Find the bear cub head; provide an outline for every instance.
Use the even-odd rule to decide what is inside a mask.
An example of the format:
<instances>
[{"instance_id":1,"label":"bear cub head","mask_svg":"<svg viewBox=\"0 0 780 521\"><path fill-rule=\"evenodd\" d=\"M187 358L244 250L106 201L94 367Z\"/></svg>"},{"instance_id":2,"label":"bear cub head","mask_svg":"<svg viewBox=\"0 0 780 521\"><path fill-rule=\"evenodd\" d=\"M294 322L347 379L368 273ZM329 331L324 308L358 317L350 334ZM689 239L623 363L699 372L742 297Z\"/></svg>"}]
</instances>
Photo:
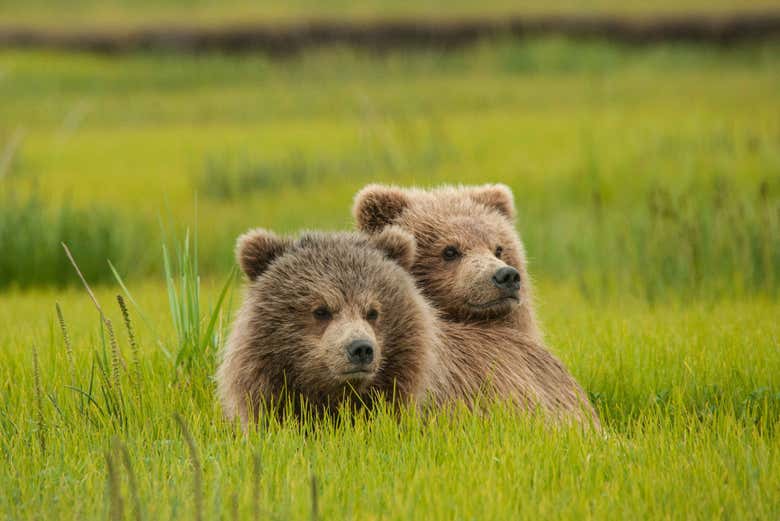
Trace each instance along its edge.
<instances>
[{"instance_id":1,"label":"bear cub head","mask_svg":"<svg viewBox=\"0 0 780 521\"><path fill-rule=\"evenodd\" d=\"M223 402L229 417L237 413L245 421L264 404L292 399L295 407L302 399L315 409L335 411L343 401L365 404L382 394L386 400L407 401L421 397L425 390L430 354L428 349L434 341L432 327L434 315L407 272L414 260L415 246L412 235L397 228L389 228L372 237L355 233L306 233L295 240L258 229L241 236L238 241L237 256L240 267L249 280L245 302L234 326L218 376Z\"/></svg>"},{"instance_id":2,"label":"bear cub head","mask_svg":"<svg viewBox=\"0 0 780 521\"><path fill-rule=\"evenodd\" d=\"M398 226L414 235L417 245L416 257L411 270L423 292L447 318L457 320L494 319L506 316L520 308L528 295L525 253L514 226L515 210L511 190L503 184L472 187L445 187L431 190L407 189L378 185L368 185L356 195L353 212L358 228L367 233L378 233L390 226Z\"/></svg>"}]
</instances>

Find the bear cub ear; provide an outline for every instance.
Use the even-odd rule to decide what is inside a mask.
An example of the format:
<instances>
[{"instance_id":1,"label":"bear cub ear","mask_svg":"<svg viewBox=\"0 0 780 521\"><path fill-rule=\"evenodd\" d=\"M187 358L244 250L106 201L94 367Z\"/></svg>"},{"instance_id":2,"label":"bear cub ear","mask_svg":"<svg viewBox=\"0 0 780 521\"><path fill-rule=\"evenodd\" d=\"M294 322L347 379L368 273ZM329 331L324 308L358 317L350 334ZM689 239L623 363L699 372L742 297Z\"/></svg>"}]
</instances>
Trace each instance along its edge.
<instances>
[{"instance_id":1,"label":"bear cub ear","mask_svg":"<svg viewBox=\"0 0 780 521\"><path fill-rule=\"evenodd\" d=\"M514 220L515 216L515 210L513 194L510 188L503 184L490 184L474 188L469 195L471 199L477 202L495 210L510 220Z\"/></svg>"},{"instance_id":2,"label":"bear cub ear","mask_svg":"<svg viewBox=\"0 0 780 521\"><path fill-rule=\"evenodd\" d=\"M406 270L410 270L414 262L416 254L416 242L412 234L404 230L398 226L393 225L385 228L379 233L370 236L369 241L373 246L384 253L389 258L397 263Z\"/></svg>"},{"instance_id":3,"label":"bear cub ear","mask_svg":"<svg viewBox=\"0 0 780 521\"><path fill-rule=\"evenodd\" d=\"M276 236L273 232L258 228L246 232L237 239L236 254L237 261L242 270L250 280L254 280L263 273L274 259L281 255L290 244L289 240Z\"/></svg>"},{"instance_id":4,"label":"bear cub ear","mask_svg":"<svg viewBox=\"0 0 780 521\"><path fill-rule=\"evenodd\" d=\"M366 185L354 198L353 214L359 230L370 233L374 233L393 223L409 205L409 197L400 189L376 184Z\"/></svg>"}]
</instances>

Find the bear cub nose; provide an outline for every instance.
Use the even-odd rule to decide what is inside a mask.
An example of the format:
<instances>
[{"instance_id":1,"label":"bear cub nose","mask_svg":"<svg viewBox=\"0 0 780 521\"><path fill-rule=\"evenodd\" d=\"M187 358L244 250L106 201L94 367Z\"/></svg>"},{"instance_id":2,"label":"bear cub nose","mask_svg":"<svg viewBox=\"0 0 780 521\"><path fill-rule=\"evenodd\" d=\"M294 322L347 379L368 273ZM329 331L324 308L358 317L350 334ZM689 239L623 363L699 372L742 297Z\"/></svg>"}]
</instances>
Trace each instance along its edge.
<instances>
[{"instance_id":1,"label":"bear cub nose","mask_svg":"<svg viewBox=\"0 0 780 521\"><path fill-rule=\"evenodd\" d=\"M492 280L495 286L505 292L514 292L520 289L520 273L514 267L506 266L497 270L493 275Z\"/></svg>"},{"instance_id":2,"label":"bear cub nose","mask_svg":"<svg viewBox=\"0 0 780 521\"><path fill-rule=\"evenodd\" d=\"M374 355L374 348L370 341L366 340L354 340L347 345L346 350L349 361L354 364L367 365L373 361Z\"/></svg>"}]
</instances>

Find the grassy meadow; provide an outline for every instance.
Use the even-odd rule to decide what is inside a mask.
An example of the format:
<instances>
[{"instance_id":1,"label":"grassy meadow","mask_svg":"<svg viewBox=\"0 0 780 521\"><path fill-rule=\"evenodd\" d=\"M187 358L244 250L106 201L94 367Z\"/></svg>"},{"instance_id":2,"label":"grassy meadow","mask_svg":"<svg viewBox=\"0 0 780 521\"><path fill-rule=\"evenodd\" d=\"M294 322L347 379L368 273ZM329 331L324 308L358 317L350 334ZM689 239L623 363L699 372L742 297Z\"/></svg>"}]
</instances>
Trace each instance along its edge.
<instances>
[{"instance_id":1,"label":"grassy meadow","mask_svg":"<svg viewBox=\"0 0 780 521\"><path fill-rule=\"evenodd\" d=\"M80 55L0 50L0 491L0 518L16 519L57 518L167 519L312 518L313 501L320 519L707 518L772 519L780 517L780 301L780 45L770 42L728 47L696 45L622 46L600 41L537 40L488 42L458 52L373 55L333 48L278 62L259 55ZM497 404L489 413L394 417L386 413L342 423L270 425L247 438L221 418L212 379L215 357L242 293L229 282L234 238L251 225L289 232L302 228L349 229L351 196L367 182L418 184L504 182L513 188L548 342L591 395L606 428L603 436L547 426L534 417L520 417ZM202 291L196 301L191 258L163 273L162 243L174 258L187 229L197 232ZM63 239L69 245L113 327L115 343L61 249ZM132 337L115 299L118 293L128 302ZM109 258L127 287L122 289L105 260ZM68 335L64 339L54 303L59 304Z\"/></svg>"}]
</instances>

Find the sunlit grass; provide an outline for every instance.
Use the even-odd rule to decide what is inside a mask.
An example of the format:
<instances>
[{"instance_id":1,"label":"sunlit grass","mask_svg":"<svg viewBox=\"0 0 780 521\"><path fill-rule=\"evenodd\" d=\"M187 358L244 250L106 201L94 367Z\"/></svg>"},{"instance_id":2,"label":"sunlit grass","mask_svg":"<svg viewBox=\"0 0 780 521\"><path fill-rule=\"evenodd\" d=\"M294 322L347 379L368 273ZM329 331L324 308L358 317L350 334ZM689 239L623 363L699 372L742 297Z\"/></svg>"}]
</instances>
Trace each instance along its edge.
<instances>
[{"instance_id":1,"label":"sunlit grass","mask_svg":"<svg viewBox=\"0 0 780 521\"><path fill-rule=\"evenodd\" d=\"M324 518L424 518L611 517L719 516L773 518L778 514L778 414L780 410L777 302L762 300L723 301L717 304L681 302L659 309L628 299L589 306L573 287L542 284L539 290L549 341L595 399L607 431L604 437L568 429L556 430L498 407L483 417L462 412L450 418L440 415L424 419L410 413L398 421L390 413L337 425L326 422L307 434L292 425L273 425L244 439L238 427L222 421L210 375L214 361L172 378L170 361L156 344L158 338L175 346L176 334L166 313L165 290L155 283L134 288L139 304L152 319L155 333L136 318L141 377L137 395L130 387L130 374L121 373L125 399L131 404L141 395L143 405L128 407L126 423L114 421L94 408L86 414L81 394L71 391L66 350L57 324L53 301L59 301L72 338L78 384L86 388L101 346L97 313L83 291L16 293L0 296L0 379L3 383L0 425L4 464L0 477L0 510L12 518L32 519L41 512L60 518L105 517L109 508L104 452L126 443L138 483L138 496L148 519L192 517L194 507L193 476L187 447L173 414L180 413L193 434L202 461L204 518L229 517L234 497L242 516L253 513L255 489L262 514L277 518L310 519L310 475L318 477L320 514ZM39 444L33 376L32 346L39 351L46 453ZM112 303L113 290L105 287L96 294L115 324L124 356L131 354L119 309ZM129 510L127 474L117 459L120 492ZM219 286L209 284L203 298L214 299ZM253 473L253 457L260 454L260 478Z\"/></svg>"}]
</instances>

